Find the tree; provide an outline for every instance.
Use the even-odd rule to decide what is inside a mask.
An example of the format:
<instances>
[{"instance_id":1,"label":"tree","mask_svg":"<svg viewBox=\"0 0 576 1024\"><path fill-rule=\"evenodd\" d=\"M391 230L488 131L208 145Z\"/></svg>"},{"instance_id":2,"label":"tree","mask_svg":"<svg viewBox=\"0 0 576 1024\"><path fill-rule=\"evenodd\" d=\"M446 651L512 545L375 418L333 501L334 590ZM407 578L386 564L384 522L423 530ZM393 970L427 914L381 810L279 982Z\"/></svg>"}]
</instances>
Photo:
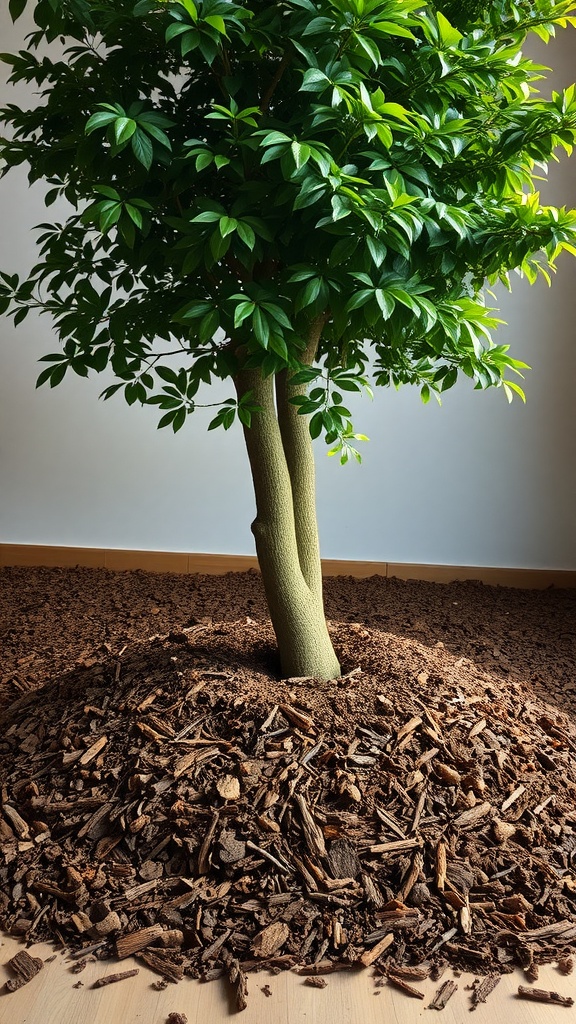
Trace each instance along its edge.
<instances>
[{"instance_id":1,"label":"tree","mask_svg":"<svg viewBox=\"0 0 576 1024\"><path fill-rule=\"evenodd\" d=\"M450 389L462 373L478 388L501 387L509 399L523 391L513 378L526 367L491 339L498 320L484 298L484 289L518 269L531 281L547 273L563 248L576 255L576 212L541 205L535 183L559 146L570 154L576 138L576 100L573 87L543 100L535 87L545 70L521 53L529 32L547 41L558 26L576 25L572 0L437 0L115 0L8 0L13 19L32 7L35 26L24 51L1 58L10 66L10 80L39 86L42 102L30 111L8 104L0 114L11 135L1 143L5 170L26 162L30 180L47 182L46 206L63 196L73 209L62 223L40 225L40 259L25 281L6 273L0 276L0 310L20 322L32 308L51 315L62 350L47 356L37 384L58 385L69 370L81 376L111 368L115 381L102 392L105 399L120 391L128 402L158 406L161 427L181 428L214 378L231 379L235 395L221 404L209 427L229 428L237 417L243 428L258 507L253 532L284 674L331 679L340 673L324 619L315 506L312 440L323 433L331 455L361 460L345 394L370 390L369 373L377 385L417 384L424 402ZM65 47L57 56L45 43Z\"/></svg>"}]
</instances>

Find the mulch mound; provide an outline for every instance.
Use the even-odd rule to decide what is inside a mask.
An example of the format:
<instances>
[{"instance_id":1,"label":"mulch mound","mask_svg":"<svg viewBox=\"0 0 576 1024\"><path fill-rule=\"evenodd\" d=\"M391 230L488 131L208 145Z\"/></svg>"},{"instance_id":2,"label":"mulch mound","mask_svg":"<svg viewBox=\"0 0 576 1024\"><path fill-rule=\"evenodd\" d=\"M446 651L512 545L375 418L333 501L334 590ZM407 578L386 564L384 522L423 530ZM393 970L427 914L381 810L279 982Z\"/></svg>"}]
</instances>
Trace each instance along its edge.
<instances>
[{"instance_id":1,"label":"mulch mound","mask_svg":"<svg viewBox=\"0 0 576 1024\"><path fill-rule=\"evenodd\" d=\"M230 977L236 987L239 1008L245 1003L245 973L254 969L295 969L314 978L334 970L374 967L410 989L412 980L439 973L446 964L481 974L521 966L534 981L539 963L555 960L569 972L576 943L576 730L571 719L511 673L505 681L446 648L354 623L330 623L344 676L330 683L275 678L273 635L268 624L245 617L232 623L199 622L113 650L105 643L37 691L25 692L0 713L0 926L28 941L57 940L79 958L135 955L162 979Z\"/></svg>"}]
</instances>

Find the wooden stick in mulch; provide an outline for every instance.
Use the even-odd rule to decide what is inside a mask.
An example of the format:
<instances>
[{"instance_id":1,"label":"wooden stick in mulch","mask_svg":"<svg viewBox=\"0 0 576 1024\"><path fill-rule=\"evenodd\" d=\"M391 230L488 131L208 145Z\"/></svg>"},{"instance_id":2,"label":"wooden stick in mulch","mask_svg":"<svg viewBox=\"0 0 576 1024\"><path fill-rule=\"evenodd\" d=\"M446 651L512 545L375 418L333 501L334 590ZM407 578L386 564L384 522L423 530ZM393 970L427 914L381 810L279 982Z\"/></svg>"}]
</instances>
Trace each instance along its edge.
<instances>
[{"instance_id":1,"label":"wooden stick in mulch","mask_svg":"<svg viewBox=\"0 0 576 1024\"><path fill-rule=\"evenodd\" d=\"M555 991L551 991L519 985L518 988L518 997L534 1001L569 1007L574 1006L574 998L567 996L562 996Z\"/></svg>"},{"instance_id":2,"label":"wooden stick in mulch","mask_svg":"<svg viewBox=\"0 0 576 1024\"><path fill-rule=\"evenodd\" d=\"M118 972L98 979L93 983L92 988L100 988L123 980L127 978L135 976L139 974L139 969L137 968L122 972Z\"/></svg>"},{"instance_id":3,"label":"wooden stick in mulch","mask_svg":"<svg viewBox=\"0 0 576 1024\"><path fill-rule=\"evenodd\" d=\"M431 1002L428 1006L429 1009L443 1010L451 997L458 990L458 986L453 980L447 980L437 990Z\"/></svg>"}]
</instances>

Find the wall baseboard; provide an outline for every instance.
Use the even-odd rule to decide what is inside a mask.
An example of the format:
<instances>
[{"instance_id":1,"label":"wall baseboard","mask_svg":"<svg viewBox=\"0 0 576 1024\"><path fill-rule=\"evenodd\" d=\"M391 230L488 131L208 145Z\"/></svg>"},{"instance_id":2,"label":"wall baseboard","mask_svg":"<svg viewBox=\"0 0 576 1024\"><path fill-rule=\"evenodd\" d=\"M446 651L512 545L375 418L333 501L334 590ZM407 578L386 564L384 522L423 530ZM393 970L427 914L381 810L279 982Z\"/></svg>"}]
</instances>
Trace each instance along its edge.
<instances>
[{"instance_id":1,"label":"wall baseboard","mask_svg":"<svg viewBox=\"0 0 576 1024\"><path fill-rule=\"evenodd\" d=\"M146 551L33 545L0 544L0 567L17 566L40 567L76 567L105 568L116 571L128 571L139 570L170 573L193 573L214 575L258 569L256 556ZM351 576L357 578L366 578L374 575L443 583L472 580L487 584L527 589L564 588L576 588L576 570L533 569L439 565L325 559L322 564L324 576Z\"/></svg>"}]
</instances>

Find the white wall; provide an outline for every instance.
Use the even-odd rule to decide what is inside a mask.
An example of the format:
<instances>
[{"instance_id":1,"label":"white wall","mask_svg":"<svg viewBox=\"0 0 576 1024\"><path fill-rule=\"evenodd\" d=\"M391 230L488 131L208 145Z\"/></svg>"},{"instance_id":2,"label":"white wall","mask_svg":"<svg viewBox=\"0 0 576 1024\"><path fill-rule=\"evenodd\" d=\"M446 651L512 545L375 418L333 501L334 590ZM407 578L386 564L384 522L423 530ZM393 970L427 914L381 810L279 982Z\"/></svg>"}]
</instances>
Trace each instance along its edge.
<instances>
[{"instance_id":1,"label":"white wall","mask_svg":"<svg viewBox=\"0 0 576 1024\"><path fill-rule=\"evenodd\" d=\"M443 406L422 406L416 391L379 391L374 402L362 401L357 409L356 425L370 436L362 466L341 468L318 447L318 503L323 555L330 558L487 566L576 569L576 489L574 467L576 352L572 314L576 264L564 255L551 292L541 281L531 289L518 279L512 296L500 296L501 314L508 323L498 337L534 368L527 380L528 405L508 405L501 392L476 393L464 384L446 395ZM40 356L56 349L48 321L29 318L16 332L6 320L0 321L0 542L246 554L254 551L249 526L253 513L252 493L240 431L206 433L208 413L199 413L179 435L157 430L155 412L127 407L119 397L104 404L96 399L106 380L71 378L54 391L33 389ZM14 171L0 181L0 269L23 272L35 259L30 226L56 217L44 209L41 188L28 189L25 174ZM552 167L547 200L576 206L576 158ZM572 80L574 35L568 30L539 56L556 67L558 83ZM3 4L0 25L3 51L20 47L22 30L11 25ZM15 101L15 90L2 87L0 102Z\"/></svg>"}]
</instances>

